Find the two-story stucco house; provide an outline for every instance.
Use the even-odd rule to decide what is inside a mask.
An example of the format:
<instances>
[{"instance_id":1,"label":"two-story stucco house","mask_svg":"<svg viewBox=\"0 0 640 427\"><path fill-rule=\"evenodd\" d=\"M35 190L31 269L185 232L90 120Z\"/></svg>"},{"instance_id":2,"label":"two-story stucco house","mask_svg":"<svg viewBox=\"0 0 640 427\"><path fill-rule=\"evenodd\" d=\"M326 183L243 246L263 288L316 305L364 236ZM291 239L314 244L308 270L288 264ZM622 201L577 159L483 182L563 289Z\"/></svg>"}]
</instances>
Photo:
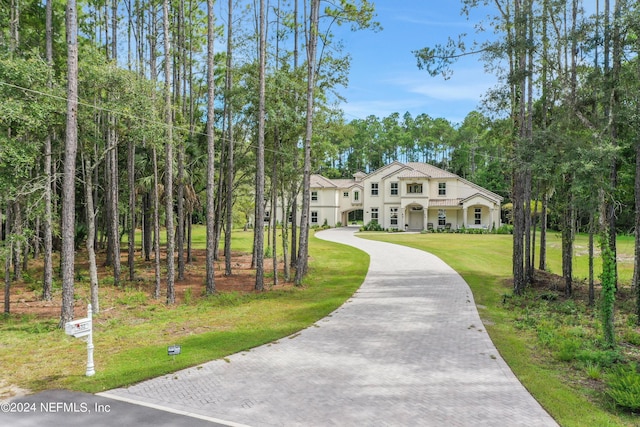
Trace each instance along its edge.
<instances>
[{"instance_id":1,"label":"two-story stucco house","mask_svg":"<svg viewBox=\"0 0 640 427\"><path fill-rule=\"evenodd\" d=\"M475 228L492 229L500 225L500 206L502 197L454 174L425 163L401 163L396 161L369 174L359 173L355 174L353 179L329 179L319 175L313 175L311 179L311 196L310 219L311 225L322 225L326 222L329 226L334 226L339 222L346 225L352 212L360 211L365 224L375 220L386 229L404 229L409 230Z\"/></svg>"}]
</instances>

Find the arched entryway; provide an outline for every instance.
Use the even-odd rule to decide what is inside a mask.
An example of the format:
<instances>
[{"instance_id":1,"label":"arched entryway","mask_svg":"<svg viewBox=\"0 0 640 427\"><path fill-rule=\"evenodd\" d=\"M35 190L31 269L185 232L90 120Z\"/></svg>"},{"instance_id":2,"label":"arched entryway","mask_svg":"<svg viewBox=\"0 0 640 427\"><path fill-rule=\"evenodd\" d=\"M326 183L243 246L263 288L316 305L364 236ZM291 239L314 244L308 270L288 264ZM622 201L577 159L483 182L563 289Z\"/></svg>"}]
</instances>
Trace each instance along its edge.
<instances>
[{"instance_id":1,"label":"arched entryway","mask_svg":"<svg viewBox=\"0 0 640 427\"><path fill-rule=\"evenodd\" d=\"M342 212L341 216L343 225L358 224L362 223L364 215L363 209L356 209Z\"/></svg>"}]
</instances>

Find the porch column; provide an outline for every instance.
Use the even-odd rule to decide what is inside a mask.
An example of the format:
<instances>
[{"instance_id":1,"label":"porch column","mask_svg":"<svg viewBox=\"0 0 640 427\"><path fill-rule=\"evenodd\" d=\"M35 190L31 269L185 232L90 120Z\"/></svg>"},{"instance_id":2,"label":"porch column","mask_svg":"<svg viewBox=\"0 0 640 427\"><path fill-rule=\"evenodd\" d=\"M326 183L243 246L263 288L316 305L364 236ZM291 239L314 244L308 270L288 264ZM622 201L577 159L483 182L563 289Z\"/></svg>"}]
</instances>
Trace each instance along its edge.
<instances>
[{"instance_id":1,"label":"porch column","mask_svg":"<svg viewBox=\"0 0 640 427\"><path fill-rule=\"evenodd\" d=\"M463 227L466 228L467 228L467 207L463 207Z\"/></svg>"},{"instance_id":2,"label":"porch column","mask_svg":"<svg viewBox=\"0 0 640 427\"><path fill-rule=\"evenodd\" d=\"M429 207L423 206L423 230L425 230L427 229L428 219L428 208Z\"/></svg>"}]
</instances>

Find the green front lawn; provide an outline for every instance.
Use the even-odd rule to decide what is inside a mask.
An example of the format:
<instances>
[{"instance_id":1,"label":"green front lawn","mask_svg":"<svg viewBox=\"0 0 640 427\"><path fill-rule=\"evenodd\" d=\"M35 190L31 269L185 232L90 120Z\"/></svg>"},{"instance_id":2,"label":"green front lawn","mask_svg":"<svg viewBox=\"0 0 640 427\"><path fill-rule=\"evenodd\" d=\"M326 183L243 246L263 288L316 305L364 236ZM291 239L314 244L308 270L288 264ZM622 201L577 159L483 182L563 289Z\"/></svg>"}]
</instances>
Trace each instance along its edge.
<instances>
[{"instance_id":1,"label":"green front lawn","mask_svg":"<svg viewBox=\"0 0 640 427\"><path fill-rule=\"evenodd\" d=\"M359 250L311 237L311 261L309 274L302 288L291 287L259 293L222 292L208 298L195 291L192 296L173 306L152 299L145 284L126 282L124 288L118 290L111 285L101 284L101 312L94 317L94 335L96 376L85 377L86 347L83 341L66 336L62 330L57 329L58 318L40 318L34 315L11 315L0 318L0 366L12 368L0 371L0 384L14 384L32 391L60 388L96 392L127 385L216 359L285 337L311 325L344 303L361 284L368 268L368 256ZM42 291L35 285L33 290L16 283L14 290L28 299ZM234 250L245 247L253 234L237 232ZM75 284L85 306L89 280L82 278ZM182 353L175 358L167 356L167 346L181 344ZM203 268L204 259L200 259L199 268ZM55 295L59 299L59 287Z\"/></svg>"}]
</instances>

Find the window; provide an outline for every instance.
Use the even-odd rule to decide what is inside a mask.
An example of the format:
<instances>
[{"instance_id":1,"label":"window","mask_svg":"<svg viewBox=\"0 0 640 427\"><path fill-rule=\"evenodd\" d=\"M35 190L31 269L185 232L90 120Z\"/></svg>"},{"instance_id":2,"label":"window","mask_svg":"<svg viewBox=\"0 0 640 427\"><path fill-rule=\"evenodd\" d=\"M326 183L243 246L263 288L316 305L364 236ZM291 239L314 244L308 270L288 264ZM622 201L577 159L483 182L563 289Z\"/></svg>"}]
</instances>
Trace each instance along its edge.
<instances>
[{"instance_id":1,"label":"window","mask_svg":"<svg viewBox=\"0 0 640 427\"><path fill-rule=\"evenodd\" d=\"M441 182L439 183L438 184L438 195L441 196L445 196L446 194L446 182Z\"/></svg>"},{"instance_id":2,"label":"window","mask_svg":"<svg viewBox=\"0 0 640 427\"><path fill-rule=\"evenodd\" d=\"M357 202L359 201L359 191L354 191L354 201Z\"/></svg>"},{"instance_id":3,"label":"window","mask_svg":"<svg viewBox=\"0 0 640 427\"><path fill-rule=\"evenodd\" d=\"M390 183L390 192L391 196L397 196L398 194L398 184L397 182L394 182Z\"/></svg>"},{"instance_id":4,"label":"window","mask_svg":"<svg viewBox=\"0 0 640 427\"><path fill-rule=\"evenodd\" d=\"M270 220L270 211L266 210L265 209L264 216L264 222L269 222Z\"/></svg>"},{"instance_id":5,"label":"window","mask_svg":"<svg viewBox=\"0 0 640 427\"><path fill-rule=\"evenodd\" d=\"M443 228L446 224L446 210L441 209L439 210L438 211L438 226L443 226Z\"/></svg>"},{"instance_id":6,"label":"window","mask_svg":"<svg viewBox=\"0 0 640 427\"><path fill-rule=\"evenodd\" d=\"M314 224L318 224L318 212L316 211L312 211L311 214L311 223Z\"/></svg>"},{"instance_id":7,"label":"window","mask_svg":"<svg viewBox=\"0 0 640 427\"><path fill-rule=\"evenodd\" d=\"M378 222L379 216L378 208L372 208L371 211L371 221L375 221Z\"/></svg>"},{"instance_id":8,"label":"window","mask_svg":"<svg viewBox=\"0 0 640 427\"><path fill-rule=\"evenodd\" d=\"M397 207L394 207L390 208L390 226L393 228L397 228L398 224L398 209Z\"/></svg>"},{"instance_id":9,"label":"window","mask_svg":"<svg viewBox=\"0 0 640 427\"><path fill-rule=\"evenodd\" d=\"M422 184L408 184L407 187L407 192L410 194L420 194L423 192L423 188Z\"/></svg>"},{"instance_id":10,"label":"window","mask_svg":"<svg viewBox=\"0 0 640 427\"><path fill-rule=\"evenodd\" d=\"M481 225L482 223L482 209L480 208L475 208L474 213L474 224L477 225Z\"/></svg>"},{"instance_id":11,"label":"window","mask_svg":"<svg viewBox=\"0 0 640 427\"><path fill-rule=\"evenodd\" d=\"M349 192L343 192L343 196L344 198L348 198L349 196Z\"/></svg>"},{"instance_id":12,"label":"window","mask_svg":"<svg viewBox=\"0 0 640 427\"><path fill-rule=\"evenodd\" d=\"M318 192L316 191L312 191L311 194L311 200L314 201L318 201Z\"/></svg>"},{"instance_id":13,"label":"window","mask_svg":"<svg viewBox=\"0 0 640 427\"><path fill-rule=\"evenodd\" d=\"M371 195L373 196L377 196L378 194L378 183L371 183Z\"/></svg>"}]
</instances>

